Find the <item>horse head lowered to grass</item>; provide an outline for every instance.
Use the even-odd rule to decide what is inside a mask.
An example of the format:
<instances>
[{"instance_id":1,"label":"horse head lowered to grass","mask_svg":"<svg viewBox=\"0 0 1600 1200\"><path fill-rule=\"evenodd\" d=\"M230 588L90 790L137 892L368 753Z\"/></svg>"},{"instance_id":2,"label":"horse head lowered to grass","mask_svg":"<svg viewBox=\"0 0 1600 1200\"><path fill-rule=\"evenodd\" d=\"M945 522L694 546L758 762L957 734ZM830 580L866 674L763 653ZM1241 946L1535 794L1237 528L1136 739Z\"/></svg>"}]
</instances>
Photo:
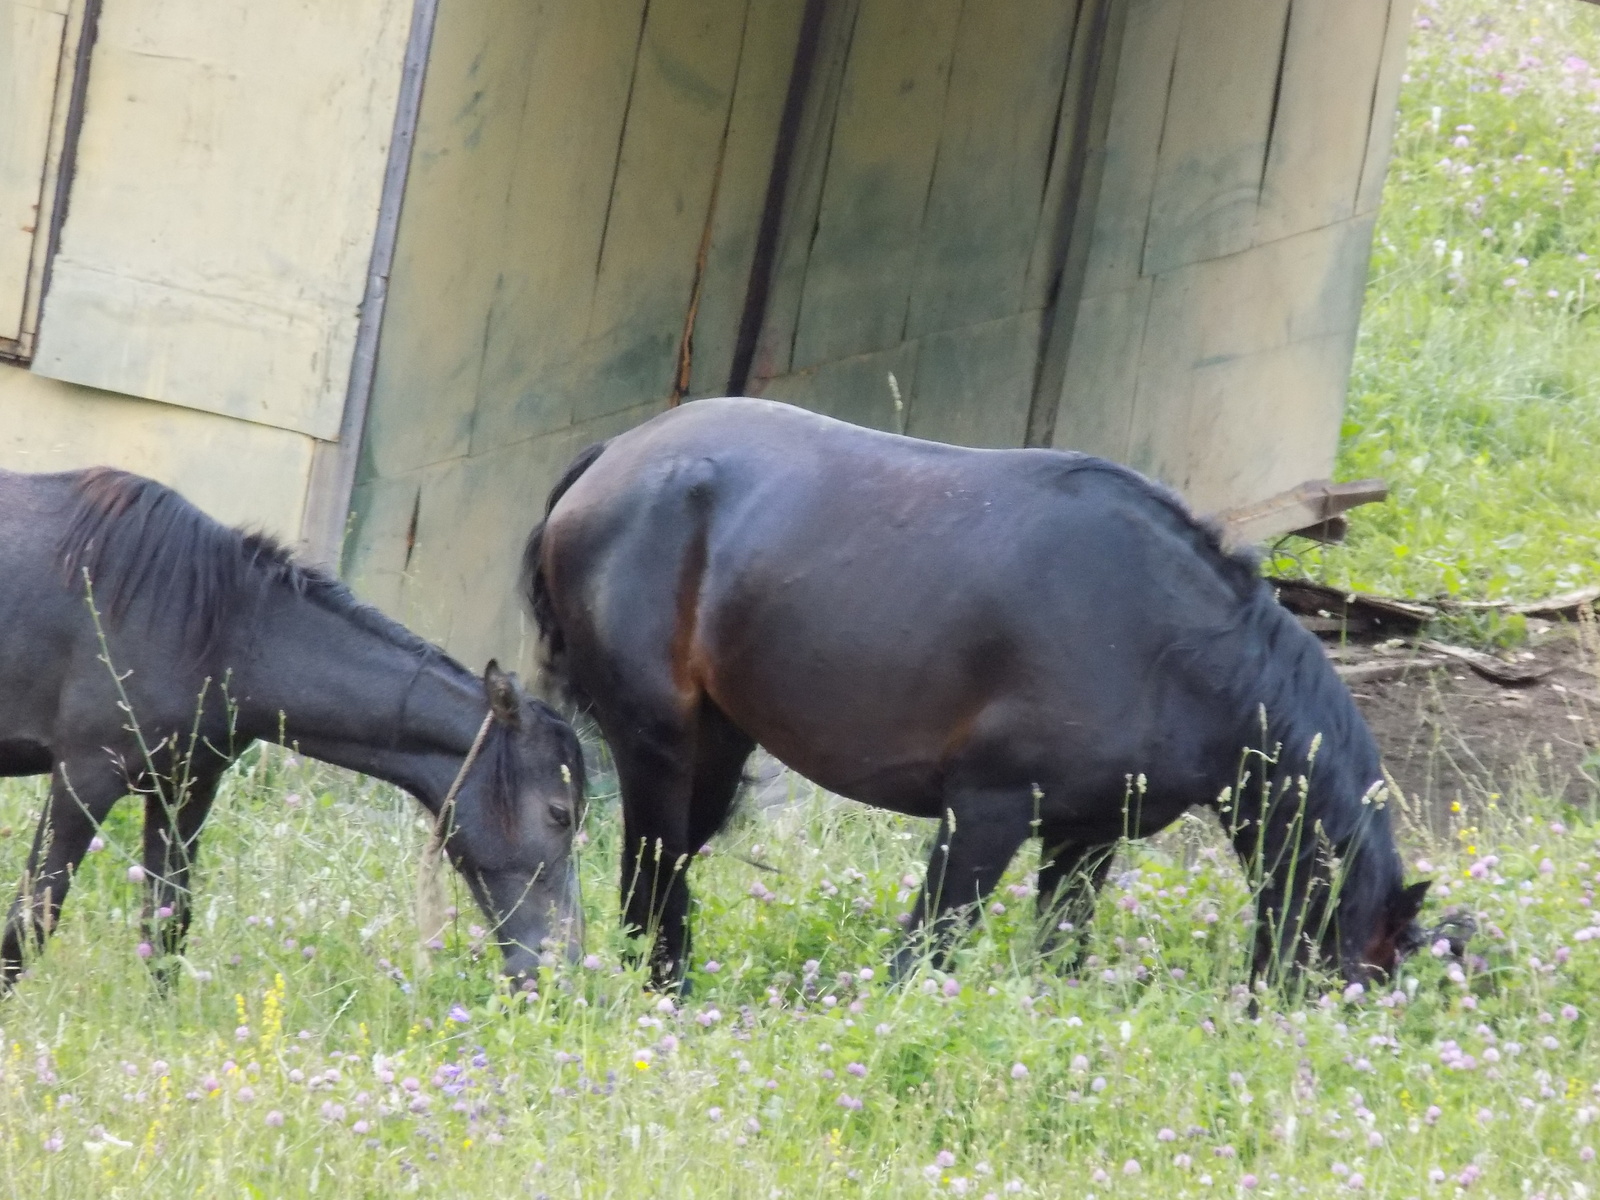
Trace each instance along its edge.
<instances>
[{"instance_id":1,"label":"horse head lowered to grass","mask_svg":"<svg viewBox=\"0 0 1600 1200\"><path fill-rule=\"evenodd\" d=\"M295 745L306 755L392 782L411 793L440 821L441 846L494 926L509 975L526 974L552 941L575 953L582 933L570 847L583 812L583 758L572 728L491 662L483 678L354 597L332 577L297 563L269 538L227 530L161 484L122 472L100 469L55 475L0 474L0 776L51 775L50 793L0 946L0 970L7 985L20 973L28 945L47 936L95 830L121 796L144 797L145 933L158 956L179 953L190 918L190 869L221 775L257 739Z\"/></svg>"},{"instance_id":2,"label":"horse head lowered to grass","mask_svg":"<svg viewBox=\"0 0 1600 1200\"><path fill-rule=\"evenodd\" d=\"M1383 798L1377 744L1314 637L1280 606L1248 557L1230 555L1174 494L1127 469L1086 455L1051 450L971 450L867 430L766 400L722 399L687 403L577 457L556 486L525 553L524 587L555 673L600 725L616 760L624 810L623 897L627 925L657 931L651 956L659 983L680 979L689 955L687 863L727 817L747 755L758 742L802 775L848 798L941 822L900 971L928 945L937 956L1031 834L1043 839L1039 907L1051 924L1046 946L1085 923L1119 837L1154 834L1193 805L1215 807L1260 883L1255 970L1322 960L1355 981L1392 968L1429 937L1416 920L1428 884L1406 886Z\"/></svg>"}]
</instances>

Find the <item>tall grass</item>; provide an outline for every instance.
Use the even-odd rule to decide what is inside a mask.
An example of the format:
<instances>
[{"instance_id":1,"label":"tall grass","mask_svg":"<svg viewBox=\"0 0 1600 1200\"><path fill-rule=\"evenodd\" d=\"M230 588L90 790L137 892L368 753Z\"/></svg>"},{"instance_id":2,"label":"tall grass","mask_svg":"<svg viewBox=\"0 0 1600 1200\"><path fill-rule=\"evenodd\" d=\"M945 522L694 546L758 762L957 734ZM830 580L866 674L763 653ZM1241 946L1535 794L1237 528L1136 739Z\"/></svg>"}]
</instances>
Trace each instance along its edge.
<instances>
[{"instance_id":1,"label":"tall grass","mask_svg":"<svg viewBox=\"0 0 1600 1200\"><path fill-rule=\"evenodd\" d=\"M929 1196L1325 1195L1337 1190L1448 1195L1479 1178L1487 1195L1583 1196L1591 1185L1600 1066L1589 1031L1600 977L1600 942L1589 937L1600 828L1530 795L1435 844L1409 829L1451 901L1478 912L1486 931L1465 974L1424 953L1390 988L1296 1005L1266 993L1258 1021L1244 1010L1250 897L1214 825L1191 818L1156 843L1133 848L1111 880L1081 980L1067 979L1034 963L1030 851L1023 854L950 976L930 972L903 990L886 987L883 972L921 868L925 828L797 787L794 805L744 814L693 868L699 903L693 997L676 1005L648 993L621 960L615 925L615 800L598 797L581 863L593 919L588 959L549 971L532 998L497 991L494 956L465 899L444 951L421 964L409 900L424 829L409 798L271 750L251 752L225 783L201 859L194 931L176 990L164 995L137 954L136 813L119 809L79 874L59 933L0 1012L0 1164L12 1195L128 1195ZM44 791L29 782L0 785L0 856L14 878Z\"/></svg>"},{"instance_id":2,"label":"tall grass","mask_svg":"<svg viewBox=\"0 0 1600 1200\"><path fill-rule=\"evenodd\" d=\"M1304 554L1301 569L1338 584L1392 594L1534 598L1600 580L1600 296L1600 8L1564 0L1442 0L1419 5L1387 188L1381 210L1338 467L1340 477L1384 476L1394 485L1390 502L1354 512L1348 546Z\"/></svg>"},{"instance_id":3,"label":"tall grass","mask_svg":"<svg viewBox=\"0 0 1600 1200\"><path fill-rule=\"evenodd\" d=\"M425 829L409 799L270 749L250 752L225 781L197 871L197 918L176 989L164 995L138 955L137 812L120 808L78 874L59 932L0 1012L0 1176L9 1195L42 1196L998 1197L1393 1196L1593 1197L1600 1050L1591 1032L1600 993L1600 823L1556 805L1534 781L1436 836L1406 822L1408 854L1445 902L1476 912L1484 930L1464 971L1424 952L1390 988L1358 995L1323 979L1306 1005L1268 992L1253 1020L1243 990L1250 896L1214 825L1194 819L1125 854L1108 887L1081 979L1039 969L1032 956L1032 883L1026 850L949 976L928 972L904 989L887 988L883 972L923 864L925 827L798 788L795 805L745 814L696 862L694 996L676 1006L644 991L615 934L616 801L597 797L581 862L590 914L590 958L549 970L533 997L497 991L494 954L465 899L441 953L418 960L411 887ZM1600 139L1591 74L1566 52L1600 60L1599 12L1574 3L1492 4L1423 6L1384 213L1341 470L1395 480L1393 504L1359 513L1350 546L1308 560L1313 570L1380 591L1542 593L1594 577L1600 491L1588 462L1597 422L1589 329L1596 286L1594 164ZM0 782L0 877L17 879L44 794L40 781Z\"/></svg>"}]
</instances>

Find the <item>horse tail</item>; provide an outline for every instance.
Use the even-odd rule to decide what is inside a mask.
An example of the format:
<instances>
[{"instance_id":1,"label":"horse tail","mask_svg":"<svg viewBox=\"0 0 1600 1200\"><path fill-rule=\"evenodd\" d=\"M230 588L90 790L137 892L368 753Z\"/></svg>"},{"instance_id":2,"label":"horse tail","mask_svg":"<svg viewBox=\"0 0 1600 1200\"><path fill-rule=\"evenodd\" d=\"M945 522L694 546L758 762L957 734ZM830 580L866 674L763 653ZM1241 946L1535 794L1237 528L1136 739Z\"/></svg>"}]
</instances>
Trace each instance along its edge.
<instances>
[{"instance_id":1,"label":"horse tail","mask_svg":"<svg viewBox=\"0 0 1600 1200\"><path fill-rule=\"evenodd\" d=\"M580 711L588 707L588 700L571 681L566 670L565 639L556 617L548 581L543 568L543 542L550 515L556 505L577 480L601 455L607 447L609 441L601 441L582 450L563 471L548 496L544 517L532 530L524 550L521 577L521 590L534 620L543 649L542 666L547 688L572 707Z\"/></svg>"}]
</instances>

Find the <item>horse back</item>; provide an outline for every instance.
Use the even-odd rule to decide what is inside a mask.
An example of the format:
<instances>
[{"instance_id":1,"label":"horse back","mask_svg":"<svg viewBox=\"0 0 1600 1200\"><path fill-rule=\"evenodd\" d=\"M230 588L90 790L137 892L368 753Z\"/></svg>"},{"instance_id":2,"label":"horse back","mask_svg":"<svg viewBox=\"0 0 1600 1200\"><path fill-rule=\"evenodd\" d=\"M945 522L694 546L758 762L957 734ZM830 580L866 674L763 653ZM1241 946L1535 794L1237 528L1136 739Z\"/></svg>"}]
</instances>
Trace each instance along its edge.
<instances>
[{"instance_id":1,"label":"horse back","mask_svg":"<svg viewBox=\"0 0 1600 1200\"><path fill-rule=\"evenodd\" d=\"M647 707L642 690L686 711L703 698L801 772L845 795L911 810L909 795L969 763L975 770L1044 779L1095 763L1100 784L1159 754L1181 775L1236 731L1174 742L1177 714L1202 714L1216 727L1204 677L1185 647L1232 630L1259 583L1166 493L1133 473L1087 456L1040 450L986 451L939 445L861 429L766 401L698 401L616 438L555 504L544 534L553 595L579 680L603 708L608 688L620 706Z\"/></svg>"}]
</instances>

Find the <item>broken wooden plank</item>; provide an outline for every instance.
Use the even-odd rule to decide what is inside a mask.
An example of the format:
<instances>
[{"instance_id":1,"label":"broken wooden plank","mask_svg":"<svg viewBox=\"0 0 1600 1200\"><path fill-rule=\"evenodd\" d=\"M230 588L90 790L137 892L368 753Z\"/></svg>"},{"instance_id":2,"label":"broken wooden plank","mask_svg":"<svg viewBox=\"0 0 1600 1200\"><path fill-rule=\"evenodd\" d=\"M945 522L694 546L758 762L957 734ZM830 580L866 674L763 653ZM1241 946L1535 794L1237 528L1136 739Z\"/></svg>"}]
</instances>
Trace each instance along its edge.
<instances>
[{"instance_id":1,"label":"broken wooden plank","mask_svg":"<svg viewBox=\"0 0 1600 1200\"><path fill-rule=\"evenodd\" d=\"M1388 485L1383 479L1365 479L1341 483L1324 480L1311 480L1255 503L1224 510L1213 516L1224 527L1226 543L1231 547L1254 544L1271 538L1295 533L1322 541L1342 539L1344 529L1334 520L1352 508L1387 499Z\"/></svg>"},{"instance_id":2,"label":"broken wooden plank","mask_svg":"<svg viewBox=\"0 0 1600 1200\"><path fill-rule=\"evenodd\" d=\"M1511 663L1484 652L1433 641L1419 643L1423 648L1463 662L1476 673L1496 683L1509 686L1525 685L1536 681L1553 672L1555 665L1527 664Z\"/></svg>"},{"instance_id":3,"label":"broken wooden plank","mask_svg":"<svg viewBox=\"0 0 1600 1200\"><path fill-rule=\"evenodd\" d=\"M1381 661L1371 661L1354 664L1337 664L1335 670L1341 680L1349 687L1367 683L1386 682L1401 678L1413 671L1428 671L1445 665L1449 660L1444 655L1417 656Z\"/></svg>"},{"instance_id":4,"label":"broken wooden plank","mask_svg":"<svg viewBox=\"0 0 1600 1200\"><path fill-rule=\"evenodd\" d=\"M1439 610L1431 605L1344 591L1305 580L1274 578L1269 580L1275 588L1279 603L1302 617L1332 619L1338 623L1341 631L1350 636L1396 636L1416 633L1438 616Z\"/></svg>"}]
</instances>

